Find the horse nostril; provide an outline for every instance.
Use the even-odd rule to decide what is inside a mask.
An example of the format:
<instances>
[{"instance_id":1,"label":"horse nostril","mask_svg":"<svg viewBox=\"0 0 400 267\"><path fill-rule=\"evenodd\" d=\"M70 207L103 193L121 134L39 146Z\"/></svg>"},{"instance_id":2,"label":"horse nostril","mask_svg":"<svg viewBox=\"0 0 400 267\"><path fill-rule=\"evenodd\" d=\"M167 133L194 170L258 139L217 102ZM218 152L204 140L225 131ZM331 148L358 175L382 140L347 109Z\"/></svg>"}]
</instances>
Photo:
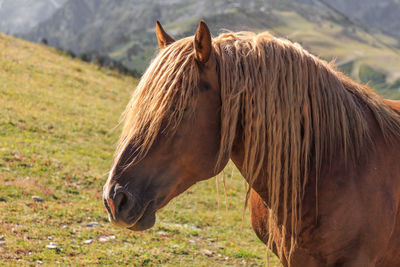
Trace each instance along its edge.
<instances>
[{"instance_id":1,"label":"horse nostril","mask_svg":"<svg viewBox=\"0 0 400 267\"><path fill-rule=\"evenodd\" d=\"M128 203L129 200L127 194L125 192L121 191L119 191L118 193L117 191L115 198L114 197L114 202L115 210L117 214L120 214L121 212Z\"/></svg>"}]
</instances>

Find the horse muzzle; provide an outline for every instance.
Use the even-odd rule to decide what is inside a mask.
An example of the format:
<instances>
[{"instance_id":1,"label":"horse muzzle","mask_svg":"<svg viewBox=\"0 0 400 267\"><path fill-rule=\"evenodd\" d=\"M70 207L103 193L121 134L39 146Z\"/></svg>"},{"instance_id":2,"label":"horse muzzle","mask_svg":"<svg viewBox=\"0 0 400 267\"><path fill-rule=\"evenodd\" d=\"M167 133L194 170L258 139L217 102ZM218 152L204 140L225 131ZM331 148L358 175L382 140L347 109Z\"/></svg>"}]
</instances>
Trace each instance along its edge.
<instances>
[{"instance_id":1,"label":"horse muzzle","mask_svg":"<svg viewBox=\"0 0 400 267\"><path fill-rule=\"evenodd\" d=\"M153 201L144 201L134 195L119 185L115 185L110 188L109 192L104 192L104 196L103 200L108 212L110 222L117 226L130 229L130 230L139 231L145 230L151 228L155 224L156 218L155 211L153 208Z\"/></svg>"}]
</instances>

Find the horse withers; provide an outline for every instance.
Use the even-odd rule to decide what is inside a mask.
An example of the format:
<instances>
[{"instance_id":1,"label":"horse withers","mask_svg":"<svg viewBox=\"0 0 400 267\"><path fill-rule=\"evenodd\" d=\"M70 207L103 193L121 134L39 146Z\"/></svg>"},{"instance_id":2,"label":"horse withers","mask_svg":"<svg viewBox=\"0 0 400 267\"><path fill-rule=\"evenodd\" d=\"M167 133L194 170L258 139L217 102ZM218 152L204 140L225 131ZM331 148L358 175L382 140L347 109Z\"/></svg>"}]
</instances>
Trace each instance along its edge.
<instances>
[{"instance_id":1,"label":"horse withers","mask_svg":"<svg viewBox=\"0 0 400 267\"><path fill-rule=\"evenodd\" d=\"M253 227L259 238L270 247L286 266L400 266L400 104L395 101L384 100L368 88L353 81L338 71L330 64L310 54L299 45L284 39L276 38L267 33L256 34L245 32L223 34L213 39L206 24L202 20L194 36L175 41L157 22L156 31L160 51L143 76L124 113L124 125L108 180L104 188L104 201L112 223L133 230L146 230L154 225L157 211L178 195L197 182L213 177L225 167L229 159L234 162L251 188L249 199Z\"/></svg>"}]
</instances>

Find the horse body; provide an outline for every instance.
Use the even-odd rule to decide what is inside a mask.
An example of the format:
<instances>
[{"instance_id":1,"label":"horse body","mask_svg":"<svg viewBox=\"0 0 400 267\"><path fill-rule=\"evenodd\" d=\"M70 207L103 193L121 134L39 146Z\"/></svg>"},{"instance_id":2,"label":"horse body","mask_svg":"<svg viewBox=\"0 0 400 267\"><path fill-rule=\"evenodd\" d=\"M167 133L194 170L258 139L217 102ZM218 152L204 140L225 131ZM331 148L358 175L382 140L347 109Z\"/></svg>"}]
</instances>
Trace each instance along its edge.
<instances>
[{"instance_id":1,"label":"horse body","mask_svg":"<svg viewBox=\"0 0 400 267\"><path fill-rule=\"evenodd\" d=\"M369 125L372 131L375 147L367 149L357 163L349 166L343 157L339 155L334 163L321 172L318 185L318 217L316 217L315 192L315 177L310 179L304 199L302 217L306 218L301 229L296 248L291 256L290 266L400 266L400 162L400 142L387 144L374 118L369 114ZM254 185L250 195L251 217L253 228L257 235L264 243L268 242L269 233L268 228L268 197L264 195L265 189ZM288 266L290 240L286 240L281 259L284 266ZM385 100L389 106L400 113L400 101ZM275 240L279 241L283 234L276 228ZM279 255L278 246L274 244L273 248L274 254ZM235 163L240 168L240 158Z\"/></svg>"},{"instance_id":2,"label":"horse body","mask_svg":"<svg viewBox=\"0 0 400 267\"><path fill-rule=\"evenodd\" d=\"M285 266L400 266L400 102L382 99L366 87L352 81L329 64L313 56L296 44L264 34L234 33L224 34L212 40L207 26L201 22L194 38L186 38L175 42L157 22L158 42L161 50L142 78L126 110L124 126L107 183L104 187L104 203L109 213L110 221L119 226L134 230L146 230L154 225L157 211L196 182L213 177L225 167L229 159L233 161L249 184L252 225L259 238L278 255Z\"/></svg>"}]
</instances>

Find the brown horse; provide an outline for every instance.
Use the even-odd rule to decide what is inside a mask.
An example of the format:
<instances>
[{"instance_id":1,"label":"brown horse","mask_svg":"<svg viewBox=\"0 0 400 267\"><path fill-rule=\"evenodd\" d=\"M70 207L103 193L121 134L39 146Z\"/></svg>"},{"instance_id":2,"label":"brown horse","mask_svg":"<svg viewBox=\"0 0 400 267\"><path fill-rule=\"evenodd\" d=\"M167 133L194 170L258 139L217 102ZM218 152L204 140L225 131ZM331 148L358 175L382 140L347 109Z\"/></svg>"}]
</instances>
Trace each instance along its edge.
<instances>
[{"instance_id":1,"label":"brown horse","mask_svg":"<svg viewBox=\"0 0 400 267\"><path fill-rule=\"evenodd\" d=\"M382 99L368 88L351 80L326 62L310 54L298 45L265 33L228 33L212 39L206 23L201 22L194 37L174 41L157 22L156 30L160 51L143 76L124 114L124 126L107 183L104 187L104 200L111 221L116 225L134 230L146 230L154 225L157 211L196 182L213 177L222 170L231 158L250 186L251 217L254 231L279 257L285 266L400 266L400 103Z\"/></svg>"}]
</instances>

